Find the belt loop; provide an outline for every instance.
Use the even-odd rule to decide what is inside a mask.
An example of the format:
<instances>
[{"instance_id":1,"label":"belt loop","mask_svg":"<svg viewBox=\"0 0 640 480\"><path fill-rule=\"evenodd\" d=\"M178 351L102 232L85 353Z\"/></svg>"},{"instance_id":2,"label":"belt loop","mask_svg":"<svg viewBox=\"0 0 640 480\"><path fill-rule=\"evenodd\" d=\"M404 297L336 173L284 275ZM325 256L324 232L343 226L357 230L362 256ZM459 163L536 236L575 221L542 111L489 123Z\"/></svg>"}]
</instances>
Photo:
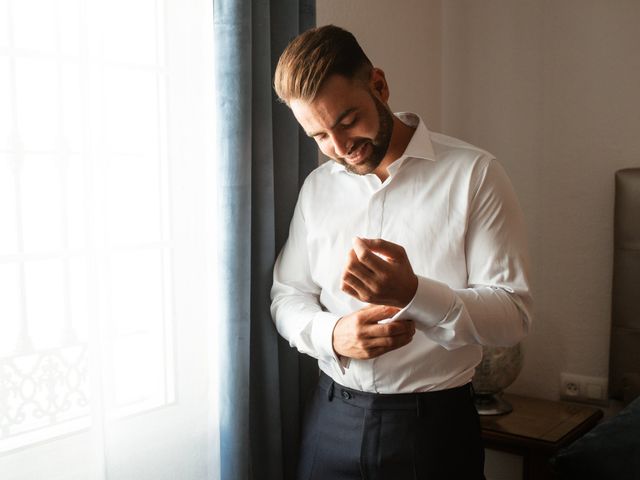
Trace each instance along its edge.
<instances>
[{"instance_id":1,"label":"belt loop","mask_svg":"<svg viewBox=\"0 0 640 480\"><path fill-rule=\"evenodd\" d=\"M416 398L416 411L417 417L420 417L420 399L419 395L416 395L415 400Z\"/></svg>"},{"instance_id":2,"label":"belt loop","mask_svg":"<svg viewBox=\"0 0 640 480\"><path fill-rule=\"evenodd\" d=\"M334 381L331 381L329 386L327 390L327 400L331 402L333 398L334 390Z\"/></svg>"}]
</instances>

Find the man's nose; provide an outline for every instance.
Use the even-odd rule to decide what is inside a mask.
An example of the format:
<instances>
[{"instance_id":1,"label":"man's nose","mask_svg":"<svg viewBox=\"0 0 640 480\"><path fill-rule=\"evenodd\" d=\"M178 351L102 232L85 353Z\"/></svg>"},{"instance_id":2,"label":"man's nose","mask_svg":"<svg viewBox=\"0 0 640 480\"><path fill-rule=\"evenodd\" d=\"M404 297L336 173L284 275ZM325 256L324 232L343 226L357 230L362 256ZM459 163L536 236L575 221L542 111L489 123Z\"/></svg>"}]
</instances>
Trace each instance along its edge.
<instances>
[{"instance_id":1,"label":"man's nose","mask_svg":"<svg viewBox=\"0 0 640 480\"><path fill-rule=\"evenodd\" d=\"M351 146L347 136L340 132L336 132L331 135L334 148L334 150L337 156L342 157L346 156L351 148Z\"/></svg>"}]
</instances>

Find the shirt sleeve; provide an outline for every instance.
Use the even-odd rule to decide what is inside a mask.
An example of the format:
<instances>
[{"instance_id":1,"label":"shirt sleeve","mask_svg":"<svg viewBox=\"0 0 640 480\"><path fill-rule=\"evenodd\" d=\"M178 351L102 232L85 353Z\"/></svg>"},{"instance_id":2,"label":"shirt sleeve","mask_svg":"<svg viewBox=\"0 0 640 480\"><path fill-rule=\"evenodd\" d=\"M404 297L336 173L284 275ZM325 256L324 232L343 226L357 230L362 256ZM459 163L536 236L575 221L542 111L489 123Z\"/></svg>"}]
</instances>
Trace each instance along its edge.
<instances>
[{"instance_id":1,"label":"shirt sleeve","mask_svg":"<svg viewBox=\"0 0 640 480\"><path fill-rule=\"evenodd\" d=\"M532 301L528 278L529 262L524 219L511 184L504 170L496 160L489 159L480 173L475 191L471 196L469 203L468 226L465 239L466 261L468 276L468 288L456 289L436 280L419 276L417 290L411 302L396 315L393 319L413 319L416 323L416 328L424 332L429 338L450 350L469 344L478 344L492 346L508 346L516 344L528 333L532 319Z\"/></svg>"},{"instance_id":2,"label":"shirt sleeve","mask_svg":"<svg viewBox=\"0 0 640 480\"><path fill-rule=\"evenodd\" d=\"M297 350L325 362L337 362L341 372L345 365L333 349L333 330L340 317L324 310L319 301L320 287L313 281L309 265L306 241L307 236L304 217L301 206L303 193L301 192L290 226L289 236L275 263L271 293L271 314L278 332Z\"/></svg>"}]
</instances>

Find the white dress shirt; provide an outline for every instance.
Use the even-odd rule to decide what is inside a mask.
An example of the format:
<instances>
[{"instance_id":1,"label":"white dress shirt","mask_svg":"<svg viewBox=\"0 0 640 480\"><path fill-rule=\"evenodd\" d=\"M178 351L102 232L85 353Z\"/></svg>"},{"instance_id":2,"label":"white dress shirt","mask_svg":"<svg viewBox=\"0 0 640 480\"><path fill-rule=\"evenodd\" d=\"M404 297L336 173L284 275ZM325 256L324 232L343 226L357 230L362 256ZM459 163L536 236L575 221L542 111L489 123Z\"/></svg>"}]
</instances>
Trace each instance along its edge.
<instances>
[{"instance_id":1,"label":"white dress shirt","mask_svg":"<svg viewBox=\"0 0 640 480\"><path fill-rule=\"evenodd\" d=\"M388 178L383 182L374 174L356 175L331 160L309 174L301 190L290 227L289 237L275 264L271 311L278 332L301 352L317 358L321 369L338 383L362 391L384 393L401 393L437 390L459 386L469 382L482 355L482 345L513 345L525 336L531 323L531 300L528 281L528 263L525 227L515 194L503 169L490 153L456 139L430 132L420 118L410 113L395 114L406 124L416 129L403 155L390 165ZM418 278L418 287L413 300L393 319L414 319L417 331L409 344L373 359L344 361L333 351L332 338L334 326L341 317L367 306L341 290L341 277L355 236L384 239L402 245Z\"/></svg>"}]
</instances>

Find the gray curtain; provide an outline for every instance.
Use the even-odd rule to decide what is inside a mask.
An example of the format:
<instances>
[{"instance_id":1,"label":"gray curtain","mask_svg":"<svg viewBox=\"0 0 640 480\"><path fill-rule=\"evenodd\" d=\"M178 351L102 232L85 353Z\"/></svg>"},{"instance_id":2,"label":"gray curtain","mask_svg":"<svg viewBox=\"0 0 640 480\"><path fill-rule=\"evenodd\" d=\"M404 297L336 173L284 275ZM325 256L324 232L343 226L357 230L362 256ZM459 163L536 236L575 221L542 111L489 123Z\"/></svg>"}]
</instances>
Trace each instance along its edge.
<instances>
[{"instance_id":1,"label":"gray curtain","mask_svg":"<svg viewBox=\"0 0 640 480\"><path fill-rule=\"evenodd\" d=\"M317 161L316 147L300 130L288 109L275 101L272 85L273 71L279 55L293 37L315 24L315 0L214 0L214 33L216 72L217 146L220 197L219 266L221 271L219 317L221 326L219 331L221 479L226 480L262 479L267 480L293 479L299 443L299 431L304 401L318 376L315 360L298 355L277 335L269 314L269 297L273 263L287 236L289 222L301 183Z\"/></svg>"}]
</instances>

